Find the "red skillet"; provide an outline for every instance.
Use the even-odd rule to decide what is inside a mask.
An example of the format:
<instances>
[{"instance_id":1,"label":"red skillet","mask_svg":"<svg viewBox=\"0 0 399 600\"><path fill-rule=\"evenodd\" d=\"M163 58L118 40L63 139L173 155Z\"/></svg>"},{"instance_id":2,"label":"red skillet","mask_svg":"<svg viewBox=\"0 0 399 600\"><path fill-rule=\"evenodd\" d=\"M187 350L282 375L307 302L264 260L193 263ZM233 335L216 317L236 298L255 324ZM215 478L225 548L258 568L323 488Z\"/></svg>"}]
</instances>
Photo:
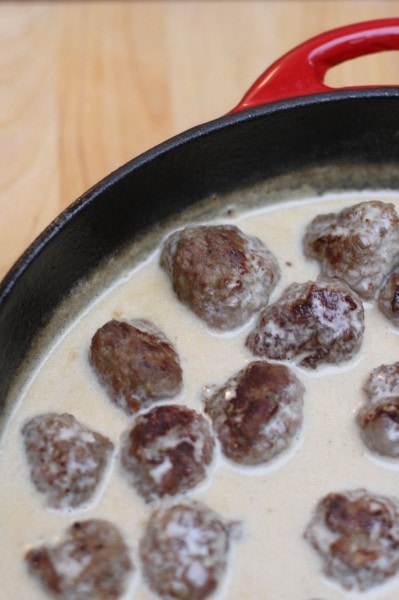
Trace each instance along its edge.
<instances>
[{"instance_id":1,"label":"red skillet","mask_svg":"<svg viewBox=\"0 0 399 600\"><path fill-rule=\"evenodd\" d=\"M323 84L323 79L328 68L348 59L383 50L399 49L399 19L387 19L342 27L311 39L290 52L267 69L229 115L190 130L160 145L126 164L96 185L57 218L27 250L4 279L0 287L0 398L3 406L12 381L23 364L32 345L59 305L77 284L86 278L105 260L136 240L138 236L195 203L212 195L241 189L260 181L275 181L282 177L293 187L307 183L318 188L379 187L399 188L399 87L373 87L332 90Z\"/></svg>"}]
</instances>

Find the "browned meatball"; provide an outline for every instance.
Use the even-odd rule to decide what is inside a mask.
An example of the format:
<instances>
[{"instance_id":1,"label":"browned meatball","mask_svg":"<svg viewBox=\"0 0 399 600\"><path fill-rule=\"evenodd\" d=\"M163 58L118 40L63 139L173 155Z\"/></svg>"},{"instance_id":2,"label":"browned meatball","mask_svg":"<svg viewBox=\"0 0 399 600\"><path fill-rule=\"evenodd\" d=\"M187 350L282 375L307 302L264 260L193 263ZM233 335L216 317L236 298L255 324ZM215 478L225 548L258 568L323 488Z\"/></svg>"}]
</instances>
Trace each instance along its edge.
<instances>
[{"instance_id":1,"label":"browned meatball","mask_svg":"<svg viewBox=\"0 0 399 600\"><path fill-rule=\"evenodd\" d=\"M376 402L387 397L394 396L399 396L399 362L388 365L381 365L373 370L369 376L363 388L365 393L369 400Z\"/></svg>"},{"instance_id":2,"label":"browned meatball","mask_svg":"<svg viewBox=\"0 0 399 600\"><path fill-rule=\"evenodd\" d=\"M338 363L350 359L361 347L364 329L364 311L361 301L353 291L339 279L319 277L317 281L309 281L305 283L294 283L285 290L278 301L263 310L255 327L246 340L246 345L255 355L280 360L294 360L302 366L315 368L322 363Z\"/></svg>"},{"instance_id":3,"label":"browned meatball","mask_svg":"<svg viewBox=\"0 0 399 600\"><path fill-rule=\"evenodd\" d=\"M205 400L205 409L212 419L213 426L219 438L224 455L235 462L250 465L255 465L266 462L288 447L301 426L304 387L294 374L284 365L272 364L265 361L256 361L251 363Z\"/></svg>"},{"instance_id":4,"label":"browned meatball","mask_svg":"<svg viewBox=\"0 0 399 600\"><path fill-rule=\"evenodd\" d=\"M385 456L395 457L399 457L399 396L394 397L390 397L375 404L368 403L360 409L357 418L361 433L362 438L366 445L373 451Z\"/></svg>"},{"instance_id":5,"label":"browned meatball","mask_svg":"<svg viewBox=\"0 0 399 600\"><path fill-rule=\"evenodd\" d=\"M134 320L129 323L112 319L96 331L91 343L90 360L100 381L105 387L110 397L116 405L130 415L141 408L149 405L156 400L173 397L181 391L182 383L182 372L177 353L172 344L162 332L153 324L146 320Z\"/></svg>"},{"instance_id":6,"label":"browned meatball","mask_svg":"<svg viewBox=\"0 0 399 600\"><path fill-rule=\"evenodd\" d=\"M399 326L399 269L397 268L387 278L380 292L378 299L378 306L381 311L395 326Z\"/></svg>"},{"instance_id":7,"label":"browned meatball","mask_svg":"<svg viewBox=\"0 0 399 600\"><path fill-rule=\"evenodd\" d=\"M305 536L318 553L323 562L323 571L327 576L332 578L344 588L350 590L366 590L383 582L399 571L399 501L395 498L375 495L361 489L339 493L331 493L321 499L306 531Z\"/></svg>"},{"instance_id":8,"label":"browned meatball","mask_svg":"<svg viewBox=\"0 0 399 600\"><path fill-rule=\"evenodd\" d=\"M304 251L307 256L316 259L320 262L322 274L329 276L336 276L342 279L364 299L372 299L397 260L399 253L399 219L393 204L376 201L367 201L344 209L337 214L333 213L317 216L309 225L304 236Z\"/></svg>"},{"instance_id":9,"label":"browned meatball","mask_svg":"<svg viewBox=\"0 0 399 600\"><path fill-rule=\"evenodd\" d=\"M357 422L359 426L362 439L369 449L382 455L392 457L399 457L399 362L391 365L382 365L373 370L365 383L364 388L368 400L360 409L357 415Z\"/></svg>"},{"instance_id":10,"label":"browned meatball","mask_svg":"<svg viewBox=\"0 0 399 600\"><path fill-rule=\"evenodd\" d=\"M68 530L66 540L53 547L42 547L28 551L25 557L30 573L41 582L44 587L58 598L66 600L115 600L121 597L126 590L128 578L133 569L128 549L117 528L106 520L89 520L75 523Z\"/></svg>"},{"instance_id":11,"label":"browned meatball","mask_svg":"<svg viewBox=\"0 0 399 600\"><path fill-rule=\"evenodd\" d=\"M30 470L31 479L37 490L44 495L47 505L55 509L76 508L91 499L102 477L108 463L113 447L112 441L81 424L71 414L64 414L46 413L30 419L22 428L22 432L25 450Z\"/></svg>"},{"instance_id":12,"label":"browned meatball","mask_svg":"<svg viewBox=\"0 0 399 600\"><path fill-rule=\"evenodd\" d=\"M184 406L167 405L155 407L147 413L137 417L131 430L124 440L122 451L122 463L129 475L130 482L148 502L167 495L175 495L193 488L206 477L207 467L212 461L214 446L214 440L208 423L202 415Z\"/></svg>"},{"instance_id":13,"label":"browned meatball","mask_svg":"<svg viewBox=\"0 0 399 600\"><path fill-rule=\"evenodd\" d=\"M203 504L195 502L189 504L181 504L157 510L152 514L140 543L140 554L145 577L151 589L162 598L182 600L201 600L211 595L219 585L227 566L228 554L232 538L237 530L237 523L229 522Z\"/></svg>"},{"instance_id":14,"label":"browned meatball","mask_svg":"<svg viewBox=\"0 0 399 600\"><path fill-rule=\"evenodd\" d=\"M233 329L243 324L257 311L268 302L269 296L280 276L279 268L275 258L258 238L245 235L235 226L221 225L219 226L200 226L188 228L174 233L166 240L161 257L161 266L166 270L173 284L173 288L179 300L185 304L211 327L223 330Z\"/></svg>"}]
</instances>

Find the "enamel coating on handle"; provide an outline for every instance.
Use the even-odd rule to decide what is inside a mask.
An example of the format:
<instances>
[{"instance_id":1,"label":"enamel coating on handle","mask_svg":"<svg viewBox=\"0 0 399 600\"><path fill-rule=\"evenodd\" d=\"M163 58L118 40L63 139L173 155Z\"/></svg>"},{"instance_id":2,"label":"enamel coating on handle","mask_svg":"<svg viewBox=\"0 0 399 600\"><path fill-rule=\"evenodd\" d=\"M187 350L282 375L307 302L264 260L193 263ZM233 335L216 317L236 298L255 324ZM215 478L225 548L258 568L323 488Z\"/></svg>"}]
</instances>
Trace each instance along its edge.
<instances>
[{"instance_id":1,"label":"enamel coating on handle","mask_svg":"<svg viewBox=\"0 0 399 600\"><path fill-rule=\"evenodd\" d=\"M286 54L265 70L248 91L240 102L230 113L233 113L274 101L296 97L328 92L333 89L324 84L324 78L327 71L332 67L348 60L366 55L388 50L399 50L399 18L392 18L353 24L335 29L316 36L298 46ZM359 89L358 85L347 89Z\"/></svg>"}]
</instances>

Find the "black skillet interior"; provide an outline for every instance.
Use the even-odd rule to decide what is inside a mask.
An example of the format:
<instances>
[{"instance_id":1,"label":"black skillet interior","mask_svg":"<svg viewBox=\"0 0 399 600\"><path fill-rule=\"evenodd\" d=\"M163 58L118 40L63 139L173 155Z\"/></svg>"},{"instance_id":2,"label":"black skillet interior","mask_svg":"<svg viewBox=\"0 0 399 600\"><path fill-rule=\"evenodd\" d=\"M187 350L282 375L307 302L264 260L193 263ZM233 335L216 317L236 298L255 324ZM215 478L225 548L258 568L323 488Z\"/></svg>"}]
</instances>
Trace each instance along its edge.
<instances>
[{"instance_id":1,"label":"black skillet interior","mask_svg":"<svg viewBox=\"0 0 399 600\"><path fill-rule=\"evenodd\" d=\"M221 194L283 175L298 173L313 166L334 165L337 179L333 186L339 188L348 184L339 182L339 165L362 164L365 168L364 187L399 187L399 89L381 88L355 91L341 91L277 102L218 119L176 137L128 163L99 183L62 214L30 247L7 275L0 288L0 405L4 403L5 396L30 347L61 301L106 258L119 251L151 227L214 193ZM390 175L387 180L385 165L391 165ZM368 179L368 166L374 173ZM381 176L375 176L381 166Z\"/></svg>"}]
</instances>

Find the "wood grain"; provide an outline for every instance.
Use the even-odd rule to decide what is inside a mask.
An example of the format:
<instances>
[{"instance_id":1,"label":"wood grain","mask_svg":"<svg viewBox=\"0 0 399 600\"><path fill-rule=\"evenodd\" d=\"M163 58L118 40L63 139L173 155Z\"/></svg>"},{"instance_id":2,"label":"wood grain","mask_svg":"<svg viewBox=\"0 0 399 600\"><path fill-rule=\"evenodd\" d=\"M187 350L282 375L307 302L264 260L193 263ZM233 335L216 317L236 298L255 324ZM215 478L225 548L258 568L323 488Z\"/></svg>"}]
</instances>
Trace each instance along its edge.
<instances>
[{"instance_id":1,"label":"wood grain","mask_svg":"<svg viewBox=\"0 0 399 600\"><path fill-rule=\"evenodd\" d=\"M154 145L190 127L222 115L234 106L265 67L300 42L325 30L353 22L399 15L398 1L303 0L235 1L200 0L150 1L134 2L1 2L0 8L0 277L4 274L21 252L54 217L94 183L125 162ZM347 63L329 72L327 82L333 86L399 83L399 61L397 53L383 53Z\"/></svg>"}]
</instances>

